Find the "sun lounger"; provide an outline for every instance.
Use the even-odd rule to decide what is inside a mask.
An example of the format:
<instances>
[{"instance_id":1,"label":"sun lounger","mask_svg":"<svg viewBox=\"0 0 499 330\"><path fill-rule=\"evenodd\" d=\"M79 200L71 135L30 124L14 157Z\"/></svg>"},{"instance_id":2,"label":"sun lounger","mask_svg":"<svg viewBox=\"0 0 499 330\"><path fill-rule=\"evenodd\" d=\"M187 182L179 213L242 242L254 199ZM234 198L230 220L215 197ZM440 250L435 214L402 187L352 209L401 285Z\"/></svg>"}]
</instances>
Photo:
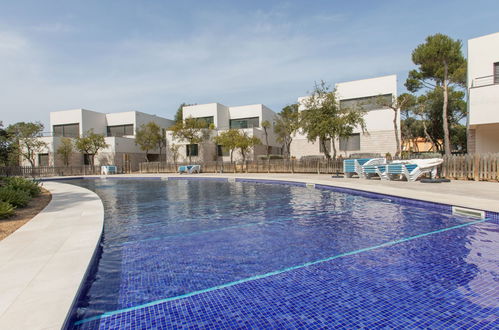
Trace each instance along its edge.
<instances>
[{"instance_id":1,"label":"sun lounger","mask_svg":"<svg viewBox=\"0 0 499 330\"><path fill-rule=\"evenodd\" d=\"M437 174L437 169L439 165L444 161L439 158L434 158L432 159L420 159L410 160L403 162L398 163L394 163L387 165L387 174L389 177L391 179L397 175L402 175L409 181L415 181L425 174L429 174L434 178Z\"/></svg>"},{"instance_id":2,"label":"sun lounger","mask_svg":"<svg viewBox=\"0 0 499 330\"><path fill-rule=\"evenodd\" d=\"M184 173L191 174L196 173L200 173L200 165L184 165L178 167L178 173L180 174Z\"/></svg>"},{"instance_id":3,"label":"sun lounger","mask_svg":"<svg viewBox=\"0 0 499 330\"><path fill-rule=\"evenodd\" d=\"M378 165L364 165L363 168L364 177L368 179L369 179L377 175L378 176L382 179L385 180L389 180L389 178L387 172L387 164L382 164Z\"/></svg>"},{"instance_id":4,"label":"sun lounger","mask_svg":"<svg viewBox=\"0 0 499 330\"><path fill-rule=\"evenodd\" d=\"M365 177L363 169L363 166L374 165L380 165L386 163L386 158L364 158L360 159L344 159L344 171L345 177L349 178L356 174L361 178Z\"/></svg>"}]
</instances>

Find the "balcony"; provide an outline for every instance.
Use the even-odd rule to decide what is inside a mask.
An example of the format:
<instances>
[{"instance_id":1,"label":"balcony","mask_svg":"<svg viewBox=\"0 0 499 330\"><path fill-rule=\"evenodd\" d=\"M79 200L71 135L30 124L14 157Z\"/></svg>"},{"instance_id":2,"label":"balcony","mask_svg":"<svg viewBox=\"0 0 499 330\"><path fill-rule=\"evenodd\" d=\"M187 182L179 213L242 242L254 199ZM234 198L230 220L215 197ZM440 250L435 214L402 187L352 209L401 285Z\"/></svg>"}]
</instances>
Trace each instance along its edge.
<instances>
[{"instance_id":1,"label":"balcony","mask_svg":"<svg viewBox=\"0 0 499 330\"><path fill-rule=\"evenodd\" d=\"M484 87L493 85L498 84L499 84L499 75L489 75L491 76L486 76L475 78L472 80L470 88Z\"/></svg>"},{"instance_id":2,"label":"balcony","mask_svg":"<svg viewBox=\"0 0 499 330\"><path fill-rule=\"evenodd\" d=\"M492 76L484 77L473 79L472 86L469 90L469 123L471 126L476 125L499 123L499 82Z\"/></svg>"}]
</instances>

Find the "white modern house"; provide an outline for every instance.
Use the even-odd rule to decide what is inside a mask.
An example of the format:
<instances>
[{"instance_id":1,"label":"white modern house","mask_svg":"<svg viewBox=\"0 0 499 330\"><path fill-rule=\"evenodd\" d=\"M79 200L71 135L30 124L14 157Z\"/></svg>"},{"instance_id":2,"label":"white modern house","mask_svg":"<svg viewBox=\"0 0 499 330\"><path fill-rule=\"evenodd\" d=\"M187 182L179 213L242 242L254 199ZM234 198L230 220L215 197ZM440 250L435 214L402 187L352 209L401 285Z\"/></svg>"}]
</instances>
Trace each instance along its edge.
<instances>
[{"instance_id":1,"label":"white modern house","mask_svg":"<svg viewBox=\"0 0 499 330\"><path fill-rule=\"evenodd\" d=\"M499 33L491 34L468 40L468 75L467 79L468 95L468 153L480 153L499 152Z\"/></svg>"},{"instance_id":2,"label":"white modern house","mask_svg":"<svg viewBox=\"0 0 499 330\"><path fill-rule=\"evenodd\" d=\"M236 129L241 130L250 137L255 136L263 143L254 147L247 158L249 160L256 159L258 155L266 155L266 142L264 129L262 127L262 122L267 121L271 124L271 128L267 129L268 143L271 154L281 154L281 149L276 140L273 128L276 113L264 105L259 104L240 106L228 106L218 103L205 104L186 106L183 107L183 119L192 118L203 120L209 125L212 123L215 129L209 131L204 141L198 145L190 145L185 141L180 141L174 138L171 132L167 132L167 143L170 147L173 144L180 145L178 161L187 161L190 153L193 162L198 161L226 161L230 160L229 154L221 146L217 146L211 139L221 132L231 129ZM240 160L241 158L239 151L234 151L234 160Z\"/></svg>"},{"instance_id":3,"label":"white modern house","mask_svg":"<svg viewBox=\"0 0 499 330\"><path fill-rule=\"evenodd\" d=\"M379 103L380 97L388 101L397 96L397 78L395 74L386 76L340 83L336 84L336 94L341 107L360 108L364 109L366 113L364 117L366 125L366 131L364 132L358 127L354 129L353 134L348 138L335 141L326 141L328 150L332 150L331 143L335 143L338 156L347 157L353 154L367 153L384 155L389 153L393 156L396 152L395 129L394 131L393 121L395 113L393 109L380 107ZM291 146L291 156L295 157L299 159L306 156L314 156L323 157L323 152L322 147L318 140L313 142L308 141L306 135L299 131L294 137ZM298 98L299 110L301 111L306 110L305 103L308 96ZM398 112L397 121L399 138L400 140L400 115Z\"/></svg>"},{"instance_id":4,"label":"white modern house","mask_svg":"<svg viewBox=\"0 0 499 330\"><path fill-rule=\"evenodd\" d=\"M104 135L107 148L99 152L95 158L95 165L114 165L123 166L126 161L133 171L138 168L138 163L146 161L144 152L135 143L135 133L141 126L150 122L154 122L164 130L172 125L173 121L165 118L136 111L132 111L116 113L103 113L82 109L50 112L50 125L51 131L48 136L40 137L48 146L38 154L34 163L39 166L64 166L63 162L56 152L63 137L72 138L81 136L91 130L95 133ZM70 165L77 166L89 164L89 157L75 150L71 158ZM150 160L159 160L159 150L152 150L149 156Z\"/></svg>"}]
</instances>

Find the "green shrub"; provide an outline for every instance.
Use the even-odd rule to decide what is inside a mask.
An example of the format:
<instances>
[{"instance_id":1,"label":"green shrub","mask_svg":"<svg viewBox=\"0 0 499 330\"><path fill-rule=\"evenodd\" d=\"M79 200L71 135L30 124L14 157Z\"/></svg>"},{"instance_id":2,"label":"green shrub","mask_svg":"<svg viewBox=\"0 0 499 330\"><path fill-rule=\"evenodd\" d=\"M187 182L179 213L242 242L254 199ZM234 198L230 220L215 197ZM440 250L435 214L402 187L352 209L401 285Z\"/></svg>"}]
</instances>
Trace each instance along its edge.
<instances>
[{"instance_id":1,"label":"green shrub","mask_svg":"<svg viewBox=\"0 0 499 330\"><path fill-rule=\"evenodd\" d=\"M3 179L4 182L6 187L10 187L14 189L19 190L25 191L32 197L39 195L41 191L41 189L38 183L38 182L31 180L19 177L8 177Z\"/></svg>"},{"instance_id":2,"label":"green shrub","mask_svg":"<svg viewBox=\"0 0 499 330\"><path fill-rule=\"evenodd\" d=\"M0 201L0 219L9 217L13 215L16 208L9 203Z\"/></svg>"},{"instance_id":3,"label":"green shrub","mask_svg":"<svg viewBox=\"0 0 499 330\"><path fill-rule=\"evenodd\" d=\"M0 201L7 202L17 207L23 207L27 205L31 198L29 192L23 190L17 189L15 189L10 186L5 186L0 188Z\"/></svg>"}]
</instances>

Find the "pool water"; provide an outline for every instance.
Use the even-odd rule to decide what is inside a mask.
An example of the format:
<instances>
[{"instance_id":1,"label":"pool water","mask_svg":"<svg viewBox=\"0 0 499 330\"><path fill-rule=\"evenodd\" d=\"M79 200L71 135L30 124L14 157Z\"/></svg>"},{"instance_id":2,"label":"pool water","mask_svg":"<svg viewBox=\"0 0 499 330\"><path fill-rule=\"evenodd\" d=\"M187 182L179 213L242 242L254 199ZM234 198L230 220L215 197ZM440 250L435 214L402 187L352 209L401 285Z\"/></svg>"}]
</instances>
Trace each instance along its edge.
<instances>
[{"instance_id":1,"label":"pool water","mask_svg":"<svg viewBox=\"0 0 499 330\"><path fill-rule=\"evenodd\" d=\"M123 179L93 180L70 180L70 182L94 191L102 198L105 209L105 224L100 253L76 307L71 327L81 328L152 327L174 327L192 324L203 327L320 327L330 325L352 327L366 326L395 327L453 327L477 325L488 327L499 325L498 260L497 255L499 226L497 220L478 220L452 216L448 206L326 187L308 188L302 185L249 182L228 182L224 180L127 180Z\"/></svg>"}]
</instances>

